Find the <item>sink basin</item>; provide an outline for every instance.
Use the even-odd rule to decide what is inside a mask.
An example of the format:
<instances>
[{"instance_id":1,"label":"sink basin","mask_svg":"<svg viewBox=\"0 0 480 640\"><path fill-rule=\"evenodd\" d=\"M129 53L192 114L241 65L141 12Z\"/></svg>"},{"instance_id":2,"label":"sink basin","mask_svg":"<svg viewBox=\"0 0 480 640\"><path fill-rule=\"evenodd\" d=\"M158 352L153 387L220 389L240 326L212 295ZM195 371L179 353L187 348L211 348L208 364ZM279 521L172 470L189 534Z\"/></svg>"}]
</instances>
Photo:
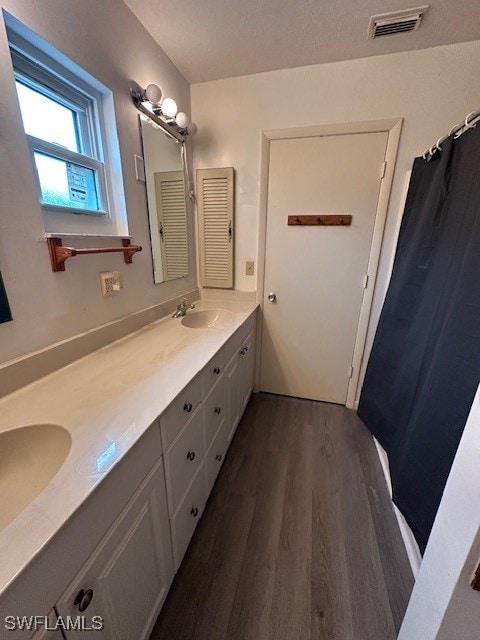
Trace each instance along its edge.
<instances>
[{"instance_id":1,"label":"sink basin","mask_svg":"<svg viewBox=\"0 0 480 640\"><path fill-rule=\"evenodd\" d=\"M8 431L0 432L0 531L19 515L50 482L62 465L70 450L72 441L69 432L60 426L44 424L21 427Z\"/></svg>"},{"instance_id":2,"label":"sink basin","mask_svg":"<svg viewBox=\"0 0 480 640\"><path fill-rule=\"evenodd\" d=\"M182 321L182 325L186 327L199 329L212 328L219 328L224 327L232 321L233 317L233 313L229 311L220 309L214 310L203 310L190 313L183 317Z\"/></svg>"}]
</instances>

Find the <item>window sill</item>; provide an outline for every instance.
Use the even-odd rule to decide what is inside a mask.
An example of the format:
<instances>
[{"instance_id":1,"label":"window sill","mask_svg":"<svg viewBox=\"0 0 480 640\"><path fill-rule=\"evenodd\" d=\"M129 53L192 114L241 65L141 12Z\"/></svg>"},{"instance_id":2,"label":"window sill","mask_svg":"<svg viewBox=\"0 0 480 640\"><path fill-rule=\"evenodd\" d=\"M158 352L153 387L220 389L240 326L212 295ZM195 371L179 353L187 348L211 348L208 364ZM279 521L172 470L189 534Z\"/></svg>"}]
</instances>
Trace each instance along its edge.
<instances>
[{"instance_id":1,"label":"window sill","mask_svg":"<svg viewBox=\"0 0 480 640\"><path fill-rule=\"evenodd\" d=\"M95 238L132 239L132 236L127 234L100 234L82 233L60 232L49 232L44 234L43 238L53 238L57 237L66 238Z\"/></svg>"}]
</instances>

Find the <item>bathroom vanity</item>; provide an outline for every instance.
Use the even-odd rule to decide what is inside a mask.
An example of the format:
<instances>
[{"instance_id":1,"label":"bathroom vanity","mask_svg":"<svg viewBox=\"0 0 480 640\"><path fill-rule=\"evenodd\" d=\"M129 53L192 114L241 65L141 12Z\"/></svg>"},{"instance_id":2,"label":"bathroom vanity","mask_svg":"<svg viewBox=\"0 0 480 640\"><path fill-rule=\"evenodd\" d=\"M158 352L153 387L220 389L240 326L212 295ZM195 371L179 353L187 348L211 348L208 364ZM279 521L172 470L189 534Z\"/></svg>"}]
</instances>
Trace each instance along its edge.
<instances>
[{"instance_id":1,"label":"bathroom vanity","mask_svg":"<svg viewBox=\"0 0 480 640\"><path fill-rule=\"evenodd\" d=\"M202 301L184 318L166 318L102 349L3 399L0 403L0 433L30 425L56 425L68 431L72 442L63 464L41 492L0 532L0 638L71 639L78 638L147 639L199 521L254 385L256 306L251 303ZM13 626L16 616L49 616L50 630L26 631L6 630L4 618ZM76 616L84 616L76 629L54 630L59 621L79 620ZM25 460L25 475L31 466ZM55 430L51 447L55 450Z\"/></svg>"}]
</instances>

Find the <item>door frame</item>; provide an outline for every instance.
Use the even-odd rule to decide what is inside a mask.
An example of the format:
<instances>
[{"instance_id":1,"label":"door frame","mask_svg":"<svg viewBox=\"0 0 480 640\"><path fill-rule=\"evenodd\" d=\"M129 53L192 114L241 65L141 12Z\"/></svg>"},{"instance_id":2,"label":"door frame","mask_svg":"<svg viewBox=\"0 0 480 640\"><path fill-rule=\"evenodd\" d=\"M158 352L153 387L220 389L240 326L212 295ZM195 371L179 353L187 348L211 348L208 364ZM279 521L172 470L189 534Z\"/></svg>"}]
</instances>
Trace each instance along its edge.
<instances>
[{"instance_id":1,"label":"door frame","mask_svg":"<svg viewBox=\"0 0 480 640\"><path fill-rule=\"evenodd\" d=\"M257 391L260 387L261 353L265 283L265 268L267 229L269 172L270 158L270 142L274 140L339 135L386 132L388 136L385 158L386 164L385 172L380 188L367 270L368 278L368 286L365 290L362 302L356 336L352 363L353 373L348 385L346 407L351 409L355 408L360 379L361 365L365 354L365 348L385 226L399 143L404 118L394 118L381 120L323 125L262 131L261 146L260 192L257 260L258 270L257 293L256 300L262 310L257 323L258 341L255 386Z\"/></svg>"}]
</instances>

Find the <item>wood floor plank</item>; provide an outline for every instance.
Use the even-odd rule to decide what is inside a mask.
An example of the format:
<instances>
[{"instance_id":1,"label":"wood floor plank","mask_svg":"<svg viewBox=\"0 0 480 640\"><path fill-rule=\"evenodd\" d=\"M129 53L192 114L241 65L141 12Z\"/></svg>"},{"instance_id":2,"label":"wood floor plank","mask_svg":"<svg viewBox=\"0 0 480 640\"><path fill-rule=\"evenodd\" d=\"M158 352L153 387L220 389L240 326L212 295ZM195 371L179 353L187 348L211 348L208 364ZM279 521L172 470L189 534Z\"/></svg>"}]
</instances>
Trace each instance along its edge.
<instances>
[{"instance_id":1,"label":"wood floor plank","mask_svg":"<svg viewBox=\"0 0 480 640\"><path fill-rule=\"evenodd\" d=\"M406 554L372 438L355 414L340 406L263 394L254 395L239 426L204 513L151 636L154 640L394 640L407 604L413 581Z\"/></svg>"},{"instance_id":2,"label":"wood floor plank","mask_svg":"<svg viewBox=\"0 0 480 640\"><path fill-rule=\"evenodd\" d=\"M312 470L313 460L311 406L311 402L298 401L303 403L301 409L287 415L288 425L295 435L290 450L286 485L273 594L269 635L269 640L289 640L294 637L300 640L309 640L311 629L310 615L311 615L310 587L312 534Z\"/></svg>"},{"instance_id":3,"label":"wood floor plank","mask_svg":"<svg viewBox=\"0 0 480 640\"><path fill-rule=\"evenodd\" d=\"M312 524L312 574L311 578L312 616L312 638L320 640L329 640L333 638L340 640L349 640L354 637L352 623L351 607L347 568L347 562L341 505L340 483L337 471L338 466L335 443L337 436L331 406L321 403L314 403L315 418L314 457L316 463L314 467L312 506L313 519Z\"/></svg>"}]
</instances>

